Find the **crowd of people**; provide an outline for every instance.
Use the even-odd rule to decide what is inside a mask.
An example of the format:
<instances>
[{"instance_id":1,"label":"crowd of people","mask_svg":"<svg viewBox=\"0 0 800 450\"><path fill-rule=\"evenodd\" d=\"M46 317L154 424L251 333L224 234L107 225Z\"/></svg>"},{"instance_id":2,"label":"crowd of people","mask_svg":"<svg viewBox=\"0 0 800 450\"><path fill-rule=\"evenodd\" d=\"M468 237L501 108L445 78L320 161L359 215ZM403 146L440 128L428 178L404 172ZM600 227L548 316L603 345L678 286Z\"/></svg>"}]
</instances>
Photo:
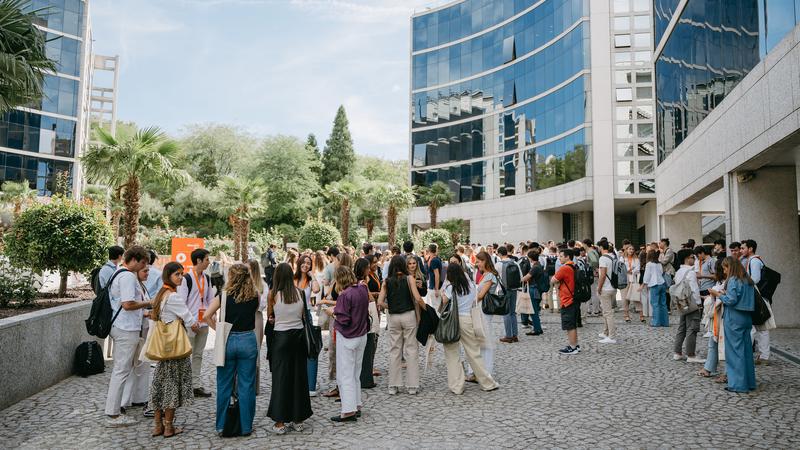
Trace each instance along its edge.
<instances>
[{"instance_id":1,"label":"crowd of people","mask_svg":"<svg viewBox=\"0 0 800 450\"><path fill-rule=\"evenodd\" d=\"M110 332L114 361L105 408L108 427L135 424L130 408L143 406L145 417L154 417L153 435L167 438L183 432L175 424L176 410L199 398L212 397L212 390L203 384L201 369L210 328L215 330L214 361L216 368L216 430L220 436L249 435L253 430L262 358L272 375L267 416L273 420L272 431L277 434L303 430L303 423L313 414L310 398L319 395L318 359L328 359L327 388L321 395L340 400L340 413L330 419L335 422L356 422L365 411L361 391L377 387L376 378L386 374L388 394L416 395L420 390L420 363L435 351L433 336L440 312L446 307L458 315L458 341L443 343L448 389L459 396L470 382L487 392L500 388L494 374L496 346L518 344L521 332L534 338L543 334L541 311L558 312L567 343L558 353L571 356L581 352L578 331L589 316L602 317L601 345L624 343L615 313L621 309L625 323L637 319L654 327L669 327L671 314L677 323L672 352L673 360L705 364L698 374L725 384L728 391L747 392L756 389L755 365L769 363L769 325L754 327L751 318L764 265L754 240L698 247L691 240L675 252L668 238L636 248L626 239L619 250L605 238L598 241L538 242L457 245L453 254L441 256L435 243L417 253L411 241L382 251L366 243L361 249L332 247L316 252L290 249L280 263L274 245L258 260L212 265L207 249L192 251L190 268L173 261L158 269L156 252L139 247L109 247L109 260L99 271L99 284L108 289L115 318ZM149 361L146 351L159 323L181 322L192 350L176 359ZM388 342L388 374L374 364L381 333ZM697 355L697 338L708 338L706 359ZM318 355L310 342L326 337L323 351ZM504 336L495 334L496 315L502 315ZM487 304L503 306L503 314L486 308ZM718 361L725 360L725 373L718 373ZM759 352L753 357L754 339Z\"/></svg>"}]
</instances>

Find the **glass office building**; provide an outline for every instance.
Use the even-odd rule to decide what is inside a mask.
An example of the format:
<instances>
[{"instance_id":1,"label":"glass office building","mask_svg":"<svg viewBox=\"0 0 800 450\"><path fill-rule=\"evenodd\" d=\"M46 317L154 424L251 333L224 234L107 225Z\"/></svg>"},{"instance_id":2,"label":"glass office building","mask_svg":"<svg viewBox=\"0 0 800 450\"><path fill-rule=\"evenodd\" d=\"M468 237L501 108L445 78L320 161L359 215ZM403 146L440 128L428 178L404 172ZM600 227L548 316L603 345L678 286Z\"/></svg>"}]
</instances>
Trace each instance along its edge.
<instances>
[{"instance_id":1,"label":"glass office building","mask_svg":"<svg viewBox=\"0 0 800 450\"><path fill-rule=\"evenodd\" d=\"M44 81L44 96L36 102L0 115L0 181L26 181L41 195L47 196L52 194L57 173L64 172L68 173L70 186L78 175L77 158L86 139L88 111L88 95L91 73L87 55L91 53L91 41L88 23L88 6L84 0L33 0L28 5L29 10L41 11L35 23L45 36L47 56L56 62L56 72L46 74Z\"/></svg>"},{"instance_id":2,"label":"glass office building","mask_svg":"<svg viewBox=\"0 0 800 450\"><path fill-rule=\"evenodd\" d=\"M800 0L689 0L681 11L677 11L678 0L656 0L656 28L661 50L657 55L656 70L657 103L656 108L659 163L668 157L769 51L773 49L800 21ZM674 22L674 26L668 30L669 21Z\"/></svg>"}]
</instances>

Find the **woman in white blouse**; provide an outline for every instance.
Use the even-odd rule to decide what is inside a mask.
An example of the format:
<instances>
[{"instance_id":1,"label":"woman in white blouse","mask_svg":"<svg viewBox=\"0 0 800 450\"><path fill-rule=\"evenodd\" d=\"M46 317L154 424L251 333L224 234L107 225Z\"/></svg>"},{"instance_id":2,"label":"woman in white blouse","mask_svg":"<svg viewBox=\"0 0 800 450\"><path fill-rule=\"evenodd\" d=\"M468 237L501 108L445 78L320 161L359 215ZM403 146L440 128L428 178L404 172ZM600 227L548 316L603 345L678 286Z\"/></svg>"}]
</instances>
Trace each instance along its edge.
<instances>
[{"instance_id":1,"label":"woman in white blouse","mask_svg":"<svg viewBox=\"0 0 800 450\"><path fill-rule=\"evenodd\" d=\"M155 410L153 436L162 435L166 438L182 433L182 429L176 429L173 425L176 408L191 403L193 396L192 384L191 355L182 359L159 361L154 371L150 392L149 406ZM163 286L159 291L154 301L151 316L154 321L160 320L165 323L170 323L175 320L181 320L188 331L195 332L199 329L197 322L197 317L190 313L185 302L175 291L183 279L183 266L176 262L170 262L164 266L162 277Z\"/></svg>"},{"instance_id":2,"label":"woman in white blouse","mask_svg":"<svg viewBox=\"0 0 800 450\"><path fill-rule=\"evenodd\" d=\"M627 271L628 287L621 292L623 301L624 319L627 322L631 322L630 313L630 302L634 303L634 308L638 309L640 322L645 323L641 301L640 289L638 285L640 270L640 261L635 252L635 249L631 244L624 248L624 253L622 258L625 264Z\"/></svg>"},{"instance_id":3,"label":"woman in white blouse","mask_svg":"<svg viewBox=\"0 0 800 450\"><path fill-rule=\"evenodd\" d=\"M652 315L651 327L668 327L669 325L666 302L666 285L663 273L663 268L658 259L658 252L654 250L650 250L647 255L647 262L642 284L639 288L640 292L645 284L649 290Z\"/></svg>"}]
</instances>

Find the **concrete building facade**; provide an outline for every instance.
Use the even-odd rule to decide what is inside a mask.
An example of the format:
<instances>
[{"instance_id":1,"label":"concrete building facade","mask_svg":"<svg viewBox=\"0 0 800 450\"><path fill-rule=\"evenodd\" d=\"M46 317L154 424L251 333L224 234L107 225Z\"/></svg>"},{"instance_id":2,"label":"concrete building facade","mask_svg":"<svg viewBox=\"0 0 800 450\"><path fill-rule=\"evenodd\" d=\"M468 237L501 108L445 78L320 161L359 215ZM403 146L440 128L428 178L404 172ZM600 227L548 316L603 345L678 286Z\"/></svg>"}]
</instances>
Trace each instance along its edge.
<instances>
[{"instance_id":1,"label":"concrete building facade","mask_svg":"<svg viewBox=\"0 0 800 450\"><path fill-rule=\"evenodd\" d=\"M457 218L469 221L471 242L578 239L607 237L612 240L630 239L636 243L656 239L654 102L652 64L653 36L653 10L649 0L514 0L459 0L412 16L410 144L410 177L413 186L427 186L438 181L446 183L453 193L454 203L439 210L439 220ZM427 228L431 224L425 207L413 208L409 221L412 227Z\"/></svg>"},{"instance_id":2,"label":"concrete building facade","mask_svg":"<svg viewBox=\"0 0 800 450\"><path fill-rule=\"evenodd\" d=\"M789 2L767 2L759 0L734 0L718 2L686 0L673 2L672 14L663 19L663 32L655 53L659 165L656 169L657 209L662 233L682 242L686 238L702 239L708 217L717 216L727 242L754 239L758 245L757 252L768 266L782 273L782 281L772 301L778 326L800 326L800 307L795 298L800 282L800 268L797 264L797 250L800 246L800 224L798 220L798 160L800 156L800 25L800 6Z\"/></svg>"}]
</instances>

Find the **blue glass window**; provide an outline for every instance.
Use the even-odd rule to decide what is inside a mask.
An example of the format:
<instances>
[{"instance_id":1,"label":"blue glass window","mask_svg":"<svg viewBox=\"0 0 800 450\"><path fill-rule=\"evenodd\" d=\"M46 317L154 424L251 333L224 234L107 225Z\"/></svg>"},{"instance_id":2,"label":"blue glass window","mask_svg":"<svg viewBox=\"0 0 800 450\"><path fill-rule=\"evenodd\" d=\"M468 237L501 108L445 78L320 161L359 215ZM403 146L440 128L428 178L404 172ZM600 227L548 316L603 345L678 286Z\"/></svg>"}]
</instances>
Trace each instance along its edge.
<instances>
[{"instance_id":1,"label":"blue glass window","mask_svg":"<svg viewBox=\"0 0 800 450\"><path fill-rule=\"evenodd\" d=\"M80 0L33 0L28 4L27 11L38 11L35 23L44 27L76 36L82 36L84 2Z\"/></svg>"},{"instance_id":2,"label":"blue glass window","mask_svg":"<svg viewBox=\"0 0 800 450\"><path fill-rule=\"evenodd\" d=\"M30 187L37 190L39 195L51 196L55 190L56 176L61 172L66 172L68 175L68 186L71 190L72 182L72 163L19 155L10 153L0 152L0 182L7 181L27 181Z\"/></svg>"},{"instance_id":3,"label":"blue glass window","mask_svg":"<svg viewBox=\"0 0 800 450\"><path fill-rule=\"evenodd\" d=\"M46 154L70 157L74 155L76 129L77 123L71 120L59 119L32 113L16 110L12 110L0 115L0 147L4 147Z\"/></svg>"}]
</instances>

